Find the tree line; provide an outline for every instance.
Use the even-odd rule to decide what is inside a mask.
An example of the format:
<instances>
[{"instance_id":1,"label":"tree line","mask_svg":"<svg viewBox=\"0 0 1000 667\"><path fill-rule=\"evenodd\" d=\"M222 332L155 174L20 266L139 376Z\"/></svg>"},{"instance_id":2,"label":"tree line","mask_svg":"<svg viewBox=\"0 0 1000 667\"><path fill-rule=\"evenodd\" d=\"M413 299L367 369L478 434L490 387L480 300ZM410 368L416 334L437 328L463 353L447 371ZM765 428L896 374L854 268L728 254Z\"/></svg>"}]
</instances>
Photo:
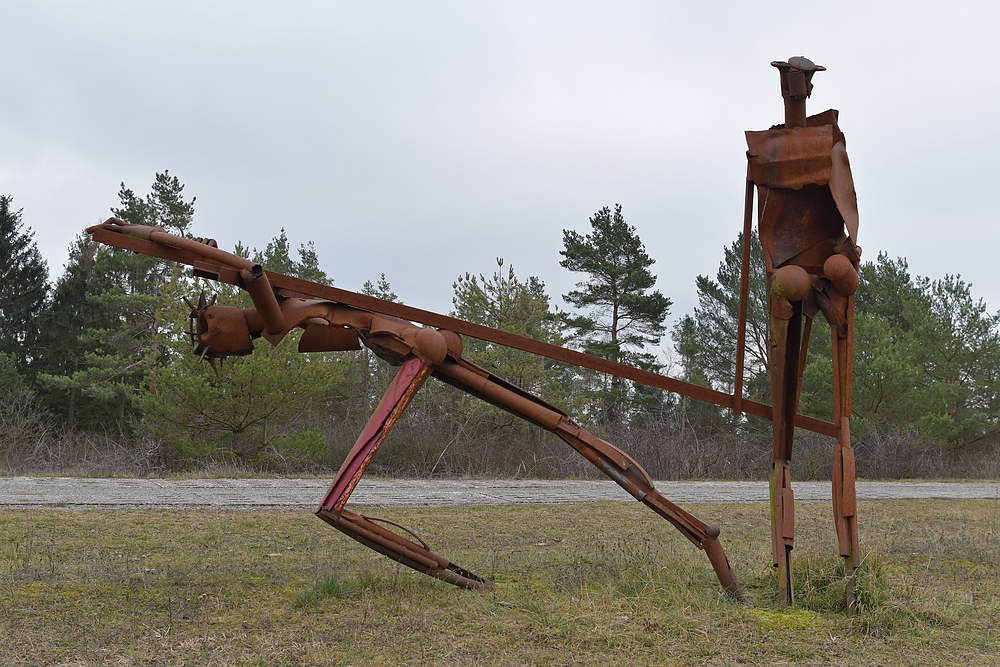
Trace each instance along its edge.
<instances>
[{"instance_id":1,"label":"tree line","mask_svg":"<svg viewBox=\"0 0 1000 667\"><path fill-rule=\"evenodd\" d=\"M52 283L23 214L5 194L0 201L0 305L0 464L10 471L87 469L91 471L145 473L215 466L286 472L336 468L377 404L395 370L368 351L298 354L295 333L275 349L260 338L253 355L225 360L218 373L191 354L189 313L200 297L249 308L249 299L235 288L194 278L175 264L94 243L85 233L74 239L63 273ZM883 254L862 264L855 323L854 431L864 476L998 475L997 423L1000 418L1000 315L991 315L958 275L935 280L911 276L906 260ZM655 288L654 262L618 205L595 212L586 231L564 230L560 265L581 279L558 305L537 276L521 277L500 257L491 271L463 274L454 281L452 316L574 349L732 392L742 238L725 248L716 276L697 276L698 305L673 326L671 350L659 349L672 301ZM589 428L634 454L658 478L759 476L770 462L769 424L645 386L474 339L466 339L464 356L562 409ZM399 475L587 475L590 471L560 441L496 408L433 381L421 391L376 461L374 471ZM191 237L195 203L177 177L163 171L143 197L121 184L114 216ZM753 399L769 402L765 277L759 242L754 238L744 391ZM283 229L261 250L237 244L236 252L274 271L330 285L312 241L294 246ZM833 409L829 328L820 317L815 321L802 390L801 410L828 419ZM823 437L801 434L796 455L797 475L824 476L829 468L829 444ZM365 294L399 301L384 273L362 286Z\"/></svg>"}]
</instances>

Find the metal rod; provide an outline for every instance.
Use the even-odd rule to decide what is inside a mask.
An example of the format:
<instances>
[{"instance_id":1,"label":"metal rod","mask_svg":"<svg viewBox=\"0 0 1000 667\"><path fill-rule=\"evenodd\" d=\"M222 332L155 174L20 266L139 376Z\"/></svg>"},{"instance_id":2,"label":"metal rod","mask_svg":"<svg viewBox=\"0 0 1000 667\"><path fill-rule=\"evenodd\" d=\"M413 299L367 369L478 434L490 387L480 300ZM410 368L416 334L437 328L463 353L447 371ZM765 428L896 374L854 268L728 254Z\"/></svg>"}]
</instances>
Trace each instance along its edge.
<instances>
[{"instance_id":1,"label":"metal rod","mask_svg":"<svg viewBox=\"0 0 1000 667\"><path fill-rule=\"evenodd\" d=\"M529 338L428 311L325 285L320 285L294 277L269 272L268 276L272 287L282 291L287 290L287 296L297 295L329 300L372 312L455 332L464 335L624 378L731 409L734 405L734 397L726 393ZM115 229L106 229L99 225L88 229L95 241L191 265L198 264L199 275L205 275L212 268L203 264L207 258L189 251L126 235ZM836 438L839 429L831 422L797 413L794 426ZM743 398L741 411L766 419L771 419L772 406ZM238 273L225 271L229 265L219 265L215 279L239 286Z\"/></svg>"},{"instance_id":2,"label":"metal rod","mask_svg":"<svg viewBox=\"0 0 1000 667\"><path fill-rule=\"evenodd\" d=\"M750 180L748 171L746 189L743 232L742 239L742 256L737 338L733 401L733 410L736 415L742 414L743 408L743 395L746 327L749 292L749 278L751 251L751 241L754 192L754 183Z\"/></svg>"}]
</instances>

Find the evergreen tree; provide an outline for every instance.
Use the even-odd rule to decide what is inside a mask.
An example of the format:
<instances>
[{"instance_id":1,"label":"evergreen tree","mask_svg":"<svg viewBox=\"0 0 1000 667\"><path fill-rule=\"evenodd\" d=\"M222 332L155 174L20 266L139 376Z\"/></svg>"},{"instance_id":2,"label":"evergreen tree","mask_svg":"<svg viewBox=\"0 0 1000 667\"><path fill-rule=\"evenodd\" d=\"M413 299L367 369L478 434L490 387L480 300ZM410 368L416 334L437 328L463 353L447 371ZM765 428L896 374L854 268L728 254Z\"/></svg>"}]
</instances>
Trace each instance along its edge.
<instances>
[{"instance_id":1,"label":"evergreen tree","mask_svg":"<svg viewBox=\"0 0 1000 667\"><path fill-rule=\"evenodd\" d=\"M402 303L399 298L392 289L390 284L386 277L385 273L383 272L377 282L373 283L370 279L362 285L361 293L370 296L386 301L397 303Z\"/></svg>"},{"instance_id":2,"label":"evergreen tree","mask_svg":"<svg viewBox=\"0 0 1000 667\"><path fill-rule=\"evenodd\" d=\"M441 415L435 428L447 425L446 446L437 454L435 466L455 470L463 460L480 470L533 471L545 466L537 457L538 450L547 451L544 432L521 419L472 396L435 384L425 394L426 412ZM554 344L561 344L559 312L553 312L543 283L535 275L523 280L517 277L513 266L504 266L503 258L497 258L497 267L491 276L467 273L459 277L454 284L453 308L451 315L477 324ZM466 336L463 340L463 357L515 385L555 405L563 405L570 390L567 380L571 377L563 365L533 354Z\"/></svg>"},{"instance_id":3,"label":"evergreen tree","mask_svg":"<svg viewBox=\"0 0 1000 667\"><path fill-rule=\"evenodd\" d=\"M942 441L954 446L975 440L996 426L998 419L1000 356L1000 314L990 314L983 299L975 301L971 295L971 286L956 275L947 275L941 280L919 278L916 282L916 298L910 300L906 312L914 342L914 356L922 373L921 390L928 396L932 409L920 419L919 425Z\"/></svg>"},{"instance_id":4,"label":"evergreen tree","mask_svg":"<svg viewBox=\"0 0 1000 667\"><path fill-rule=\"evenodd\" d=\"M183 197L184 186L176 176L170 176L169 170L155 174L154 181L146 198L140 198L122 182L119 191L120 206L111 209L115 216L133 224L138 224L159 227L170 233L183 236L190 236L189 230L193 220L195 197L186 202Z\"/></svg>"},{"instance_id":5,"label":"evergreen tree","mask_svg":"<svg viewBox=\"0 0 1000 667\"><path fill-rule=\"evenodd\" d=\"M168 308L164 311L166 323L156 339L170 361L155 368L156 392L139 395L136 400L153 434L167 442L169 454L176 465L209 460L222 459L283 469L300 468L318 463L326 455L327 445L323 425L336 408L329 403L337 388L344 386L350 363L348 356L335 353L298 354L296 345L301 331L292 331L276 348L258 338L253 355L227 359L220 365L218 374L191 354L187 331L189 320L183 297L194 303L202 286L173 282L167 286ZM300 261L291 260L286 232L282 231L261 251L253 250L254 260L269 270L326 283L331 282L319 269L316 254L300 253ZM212 283L207 286L217 304L247 308L253 306L247 294L226 284ZM237 244L236 255L249 255L245 246Z\"/></svg>"},{"instance_id":6,"label":"evergreen tree","mask_svg":"<svg viewBox=\"0 0 1000 667\"><path fill-rule=\"evenodd\" d=\"M37 353L34 349L39 331L39 317L45 305L48 292L48 272L34 239L34 232L29 228L24 228L22 221L22 211L12 209L12 197L0 195L0 255L3 259L0 265L0 353L10 354L16 365L22 372Z\"/></svg>"},{"instance_id":7,"label":"evergreen tree","mask_svg":"<svg viewBox=\"0 0 1000 667\"><path fill-rule=\"evenodd\" d=\"M165 361L159 342L162 313L171 306L164 292L170 285L187 280L176 265L157 258L94 243L90 238L82 234L70 248L69 260L44 317L45 334L40 348L39 383L43 399L72 426L103 427L126 418L137 390L144 385L154 393L157 387L149 382L154 368ZM134 224L157 226L176 234L188 235L194 211L194 199L184 201L182 184L167 172L157 173L149 194L142 199L122 183L119 193L120 206L110 209L114 215Z\"/></svg>"},{"instance_id":8,"label":"evergreen tree","mask_svg":"<svg viewBox=\"0 0 1000 667\"><path fill-rule=\"evenodd\" d=\"M38 379L44 397L56 413L61 415L70 426L96 427L122 420L127 413L131 398L156 360L152 357L156 331L153 326L164 304L159 295L146 293L156 283L143 278L124 251L113 252L82 235L71 248L66 271L57 283L51 305L43 317L44 332ZM131 273L138 281L128 280Z\"/></svg>"},{"instance_id":9,"label":"evergreen tree","mask_svg":"<svg viewBox=\"0 0 1000 667\"><path fill-rule=\"evenodd\" d=\"M852 432L861 440L874 433L904 432L915 426L921 437L940 446L956 446L979 439L996 429L1000 410L1000 316L987 313L985 302L972 299L970 286L955 275L938 280L911 277L905 258L890 259L884 252L875 261L862 263L855 307ZM732 384L739 285L739 241L727 248L715 281L699 276L697 280L699 303L693 315L683 317L674 328L674 340L689 380L731 392ZM746 393L754 399L768 401L765 280L758 241L752 247L748 332ZM820 314L814 318L800 401L800 411L826 420L832 417L832 371L830 329ZM718 417L702 412L698 417L712 423Z\"/></svg>"},{"instance_id":10,"label":"evergreen tree","mask_svg":"<svg viewBox=\"0 0 1000 667\"><path fill-rule=\"evenodd\" d=\"M714 279L701 275L696 278L698 302L693 314L685 315L673 327L672 338L687 381L731 393L734 389L743 242L742 231L732 244L724 248L724 256ZM768 351L766 279L762 248L758 237L755 233L750 239L750 267L744 363L744 395L754 400L769 401ZM681 399L679 419L684 427L691 426L697 432L705 434L738 428L756 433L764 423L746 417L734 420L732 413L698 401Z\"/></svg>"},{"instance_id":11,"label":"evergreen tree","mask_svg":"<svg viewBox=\"0 0 1000 667\"><path fill-rule=\"evenodd\" d=\"M298 252L299 260L294 260L291 256L291 247L285 231L282 227L279 235L269 242L263 251L253 250L253 261L263 266L266 270L278 273L297 277L314 282L326 285L332 285L333 281L319 267L319 261L314 242L310 241L306 244L300 244Z\"/></svg>"},{"instance_id":12,"label":"evergreen tree","mask_svg":"<svg viewBox=\"0 0 1000 667\"><path fill-rule=\"evenodd\" d=\"M624 221L621 204L616 204L613 214L606 206L590 218L591 232L585 235L572 230L564 230L561 266L573 272L588 274L588 279L579 283L564 299L585 314L569 317L565 321L572 338L578 341L586 352L615 361L650 369L658 368L655 357L644 351L646 346L658 344L665 331L664 322L672 301L654 288L656 279L649 269L655 261L647 253L633 226ZM616 422L626 406L627 392L620 378L612 377L606 390L601 391L602 414L598 420Z\"/></svg>"},{"instance_id":13,"label":"evergreen tree","mask_svg":"<svg viewBox=\"0 0 1000 667\"><path fill-rule=\"evenodd\" d=\"M453 311L452 316L492 328L559 345L559 315L551 310L543 282L533 275L523 282L517 278L512 265L503 271L503 259L497 258L498 270L490 277L466 273L454 283ZM552 394L556 389L555 374L549 372L553 363L535 354L466 337L463 356L471 361L488 369L500 377L530 392L555 398Z\"/></svg>"},{"instance_id":14,"label":"evergreen tree","mask_svg":"<svg viewBox=\"0 0 1000 667\"><path fill-rule=\"evenodd\" d=\"M890 430L904 424L915 424L930 407L926 394L919 391L922 375L914 355L916 342L912 334L911 318L922 304L905 258L890 259L886 253L880 253L875 262L863 262L860 267L860 286L855 295L855 314L852 412L853 416L852 432L861 438L872 432ZM807 365L804 373L800 411L817 417L830 420L833 413L833 394L830 332L822 316L816 316Z\"/></svg>"},{"instance_id":15,"label":"evergreen tree","mask_svg":"<svg viewBox=\"0 0 1000 667\"><path fill-rule=\"evenodd\" d=\"M1000 366L1000 315L989 314L983 301L972 299L970 286L955 275L938 280L911 277L905 259L890 260L883 252L875 261L861 264L861 284L856 297L853 397L854 430L861 438L872 432L902 431L913 424L922 437L941 447L954 447L979 439L997 427L1000 398L998 394L998 370ZM832 372L828 343L823 354L810 355L803 382L803 410L828 419L832 411Z\"/></svg>"},{"instance_id":16,"label":"evergreen tree","mask_svg":"<svg viewBox=\"0 0 1000 667\"><path fill-rule=\"evenodd\" d=\"M673 328L674 345L682 363L687 380L732 393L735 376L735 355L737 341L743 236L741 232L734 243L724 249L724 256L714 280L706 276L697 276L696 281L698 303L692 315L685 315ZM770 388L768 377L768 351L766 278L761 244L757 236L752 234L744 371L745 380L744 394L756 400L769 400Z\"/></svg>"},{"instance_id":17,"label":"evergreen tree","mask_svg":"<svg viewBox=\"0 0 1000 667\"><path fill-rule=\"evenodd\" d=\"M255 354L224 360L217 377L211 367L191 354L189 343L177 335L163 335L160 343L174 352L172 363L157 370L157 394L143 393L135 398L153 435L165 441L172 464L185 466L194 463L220 459L279 468L300 468L320 461L327 451L322 424L326 418L324 400L342 378L347 366L330 355L298 354L296 347L300 331L293 331L275 348L261 338L255 341ZM177 309L168 329L176 334L187 328L187 309Z\"/></svg>"},{"instance_id":18,"label":"evergreen tree","mask_svg":"<svg viewBox=\"0 0 1000 667\"><path fill-rule=\"evenodd\" d=\"M339 390L340 405L343 411L343 419L349 424L351 432L356 435L375 409L382 397L383 393L394 376L395 370L386 362L379 358L366 347L362 346L360 350L349 354L349 367L344 381ZM367 280L359 291L363 294L387 301L401 303L398 297L393 291L383 272L377 281Z\"/></svg>"}]
</instances>

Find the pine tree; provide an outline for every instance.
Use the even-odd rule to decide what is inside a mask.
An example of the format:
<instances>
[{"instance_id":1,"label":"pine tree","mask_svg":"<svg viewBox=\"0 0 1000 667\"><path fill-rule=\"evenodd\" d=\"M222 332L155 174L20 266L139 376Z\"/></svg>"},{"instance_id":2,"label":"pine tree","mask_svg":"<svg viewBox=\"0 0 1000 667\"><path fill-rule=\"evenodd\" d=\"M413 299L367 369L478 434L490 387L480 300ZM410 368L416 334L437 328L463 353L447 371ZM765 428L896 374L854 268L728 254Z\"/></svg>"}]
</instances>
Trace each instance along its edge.
<instances>
[{"instance_id":1,"label":"pine tree","mask_svg":"<svg viewBox=\"0 0 1000 667\"><path fill-rule=\"evenodd\" d=\"M634 227L625 222L620 204L616 204L613 212L605 206L590 219L591 233L584 235L572 230L563 230L564 249L560 253L564 258L559 265L573 272L587 274L590 278L577 284L577 288L564 296L564 300L586 313L566 319L567 330L586 352L615 361L650 369L657 368L655 357L644 350L646 346L658 344L665 332L664 323L672 301L654 288L656 278L649 269L655 261L647 253ZM624 382L613 376L602 399L604 414L598 419L609 422L617 421L627 399Z\"/></svg>"},{"instance_id":2,"label":"pine tree","mask_svg":"<svg viewBox=\"0 0 1000 667\"><path fill-rule=\"evenodd\" d=\"M154 257L97 244L83 234L72 245L64 274L57 282L54 296L44 315L44 332L38 365L40 393L56 414L61 415L70 426L103 427L125 418L140 387L156 392L151 380L155 366L164 362L165 349L161 349L158 336L169 298L163 294L168 285L186 281L176 265ZM111 209L112 214L131 223L160 227L174 234L188 235L194 212L194 199L185 202L180 181L166 172L156 174L150 193L141 198L122 183L119 193L120 206Z\"/></svg>"},{"instance_id":3,"label":"pine tree","mask_svg":"<svg viewBox=\"0 0 1000 667\"><path fill-rule=\"evenodd\" d=\"M503 272L503 259L497 258L498 270L490 277L466 273L454 283L453 316L492 328L555 344L561 343L558 328L559 316L551 310L543 282L533 275L524 281L517 279L512 265ZM554 375L549 372L552 363L537 355L467 337L463 353L464 357L530 392L552 398L551 393L555 388Z\"/></svg>"},{"instance_id":4,"label":"pine tree","mask_svg":"<svg viewBox=\"0 0 1000 667\"><path fill-rule=\"evenodd\" d=\"M253 250L253 261L263 266L266 270L282 274L293 276L321 284L332 285L333 281L319 267L318 255L313 240L305 244L300 244L298 252L299 258L296 262L291 256L291 246L284 228L282 228L279 235L270 241L263 251Z\"/></svg>"},{"instance_id":5,"label":"pine tree","mask_svg":"<svg viewBox=\"0 0 1000 667\"><path fill-rule=\"evenodd\" d=\"M45 305L48 292L48 272L34 239L34 232L29 228L24 228L21 218L22 211L12 209L12 197L0 195L0 258L0 316L0 353L10 354L17 367L23 372L28 363L38 353L33 349L37 342L39 327L38 319Z\"/></svg>"},{"instance_id":6,"label":"pine tree","mask_svg":"<svg viewBox=\"0 0 1000 667\"><path fill-rule=\"evenodd\" d=\"M724 257L714 279L707 276L697 276L696 281L698 303L692 315L684 315L673 328L673 341L688 380L732 393L735 376L735 354L737 339L743 238L742 231L735 241L724 250ZM762 249L758 237L754 234L751 239L751 252L745 364L745 394L756 400L769 400L767 310L766 281Z\"/></svg>"}]
</instances>

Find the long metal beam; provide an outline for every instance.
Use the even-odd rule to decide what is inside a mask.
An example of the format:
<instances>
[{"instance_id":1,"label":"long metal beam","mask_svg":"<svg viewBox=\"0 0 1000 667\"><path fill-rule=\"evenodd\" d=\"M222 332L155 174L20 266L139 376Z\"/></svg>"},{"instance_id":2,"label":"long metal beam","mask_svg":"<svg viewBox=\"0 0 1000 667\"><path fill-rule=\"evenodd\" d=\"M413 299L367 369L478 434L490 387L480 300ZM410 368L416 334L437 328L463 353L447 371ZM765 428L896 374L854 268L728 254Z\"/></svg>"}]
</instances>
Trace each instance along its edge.
<instances>
[{"instance_id":1,"label":"long metal beam","mask_svg":"<svg viewBox=\"0 0 1000 667\"><path fill-rule=\"evenodd\" d=\"M736 408L736 401L733 395L566 348L413 307L268 271L269 283L285 296L303 296L319 298L457 333L578 366L627 379L730 409ZM243 287L239 272L233 268L208 261L205 256L183 249L94 226L87 230L95 241L108 245L154 256L194 267L196 275ZM839 434L838 428L831 422L796 413L794 426L836 438ZM740 403L741 411L766 419L771 419L772 409L770 405L743 398Z\"/></svg>"}]
</instances>

